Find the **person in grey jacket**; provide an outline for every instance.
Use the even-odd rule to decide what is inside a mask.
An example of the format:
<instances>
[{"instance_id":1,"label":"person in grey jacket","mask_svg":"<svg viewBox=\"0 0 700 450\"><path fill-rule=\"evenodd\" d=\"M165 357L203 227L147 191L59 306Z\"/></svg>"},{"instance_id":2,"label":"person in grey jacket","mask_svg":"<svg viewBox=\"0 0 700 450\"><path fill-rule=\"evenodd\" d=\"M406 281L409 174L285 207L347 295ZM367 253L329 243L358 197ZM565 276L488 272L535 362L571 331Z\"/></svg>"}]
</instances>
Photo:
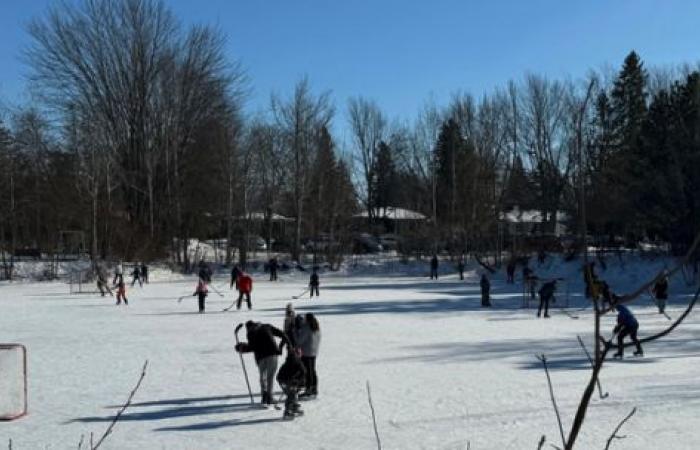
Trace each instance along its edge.
<instances>
[{"instance_id":1,"label":"person in grey jacket","mask_svg":"<svg viewBox=\"0 0 700 450\"><path fill-rule=\"evenodd\" d=\"M316 359L320 345L321 337L320 327L318 321L313 313L308 313L303 317L297 316L295 339L297 348L301 351L301 358L306 370L306 377L305 390L300 396L301 398L316 397L318 394L318 378L316 370Z\"/></svg>"}]
</instances>

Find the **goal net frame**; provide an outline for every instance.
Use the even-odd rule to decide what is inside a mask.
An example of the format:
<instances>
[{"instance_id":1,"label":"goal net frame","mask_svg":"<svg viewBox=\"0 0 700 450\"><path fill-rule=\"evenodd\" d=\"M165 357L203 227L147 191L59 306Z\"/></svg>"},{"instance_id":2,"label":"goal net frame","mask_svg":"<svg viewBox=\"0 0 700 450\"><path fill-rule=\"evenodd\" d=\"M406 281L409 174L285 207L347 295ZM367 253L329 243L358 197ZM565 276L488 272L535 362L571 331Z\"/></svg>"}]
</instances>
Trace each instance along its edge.
<instances>
[{"instance_id":1,"label":"goal net frame","mask_svg":"<svg viewBox=\"0 0 700 450\"><path fill-rule=\"evenodd\" d=\"M27 350L24 345L15 343L0 343L0 352L12 350L13 351L19 351L21 356L21 362L20 367L21 373L19 374L21 385L21 394L23 397L21 401L22 405L20 410L16 412L12 412L5 414L0 410L0 422L5 421L11 421L27 415L28 411L28 393L27 370ZM9 374L0 372L0 377L6 377L10 376ZM7 393L0 392L0 395L4 395Z\"/></svg>"},{"instance_id":2,"label":"goal net frame","mask_svg":"<svg viewBox=\"0 0 700 450\"><path fill-rule=\"evenodd\" d=\"M85 270L77 270L69 272L69 294L92 294L99 293L96 282L96 278L93 271L90 268Z\"/></svg>"}]
</instances>

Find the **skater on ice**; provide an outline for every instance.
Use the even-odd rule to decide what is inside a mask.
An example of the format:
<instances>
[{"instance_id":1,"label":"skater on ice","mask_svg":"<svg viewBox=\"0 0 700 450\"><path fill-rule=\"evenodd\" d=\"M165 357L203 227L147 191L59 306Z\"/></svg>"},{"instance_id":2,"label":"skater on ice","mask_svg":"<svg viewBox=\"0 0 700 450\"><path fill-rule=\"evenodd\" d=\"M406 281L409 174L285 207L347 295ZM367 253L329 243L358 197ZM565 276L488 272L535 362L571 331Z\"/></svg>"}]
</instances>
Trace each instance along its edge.
<instances>
[{"instance_id":1,"label":"skater on ice","mask_svg":"<svg viewBox=\"0 0 700 450\"><path fill-rule=\"evenodd\" d=\"M268 265L270 273L270 281L277 281L278 279L277 273L278 271L278 265L279 267L278 261L276 257L272 257L269 261Z\"/></svg>"},{"instance_id":2,"label":"skater on ice","mask_svg":"<svg viewBox=\"0 0 700 450\"><path fill-rule=\"evenodd\" d=\"M207 283L201 278L199 278L195 291L192 296L198 296L198 309L199 313L205 313L205 300L208 294L208 290Z\"/></svg>"},{"instance_id":3,"label":"skater on ice","mask_svg":"<svg viewBox=\"0 0 700 450\"><path fill-rule=\"evenodd\" d=\"M115 267L115 272L114 277L112 283L113 285L117 285L118 280L123 277L123 270L121 260Z\"/></svg>"},{"instance_id":4,"label":"skater on ice","mask_svg":"<svg viewBox=\"0 0 700 450\"><path fill-rule=\"evenodd\" d=\"M211 278L212 272L208 264L202 259L201 259L198 264L199 270L198 274L199 278L203 279L206 283L210 283L211 282Z\"/></svg>"},{"instance_id":5,"label":"skater on ice","mask_svg":"<svg viewBox=\"0 0 700 450\"><path fill-rule=\"evenodd\" d=\"M252 309L251 294L253 286L253 282L252 277L248 274L242 271L238 277L238 282L237 282L239 294L236 305L237 309L240 310L244 296L246 300L249 311Z\"/></svg>"},{"instance_id":6,"label":"skater on ice","mask_svg":"<svg viewBox=\"0 0 700 450\"><path fill-rule=\"evenodd\" d=\"M464 272L466 265L466 263L465 252L463 251L460 256L457 263L457 269L459 274L460 280L464 280Z\"/></svg>"},{"instance_id":7,"label":"skater on ice","mask_svg":"<svg viewBox=\"0 0 700 450\"><path fill-rule=\"evenodd\" d=\"M138 280L139 284L141 288L143 284L141 277L140 265L136 264L131 274L132 276L132 281L131 286L133 287Z\"/></svg>"},{"instance_id":8,"label":"skater on ice","mask_svg":"<svg viewBox=\"0 0 700 450\"><path fill-rule=\"evenodd\" d=\"M252 321L247 321L246 326L247 342L243 342L236 344L235 349L240 353L254 352L254 356L259 372L261 391L261 403L264 405L272 405L275 403L273 397L273 391L275 375L278 365L278 357L281 353L274 338L280 338L285 346L289 349L293 348L286 334L272 325L259 323Z\"/></svg>"},{"instance_id":9,"label":"skater on ice","mask_svg":"<svg viewBox=\"0 0 700 450\"><path fill-rule=\"evenodd\" d=\"M233 289L235 285L236 290L238 290L238 278L241 274L242 273L240 269L238 264L234 264L231 271L231 274L230 289Z\"/></svg>"},{"instance_id":10,"label":"skater on ice","mask_svg":"<svg viewBox=\"0 0 700 450\"><path fill-rule=\"evenodd\" d=\"M285 310L285 316L282 328L284 332L292 342L292 343L296 348L295 335L295 326L296 313L292 303L287 303Z\"/></svg>"},{"instance_id":11,"label":"skater on ice","mask_svg":"<svg viewBox=\"0 0 700 450\"><path fill-rule=\"evenodd\" d=\"M320 295L319 292L319 288L320 282L318 272L317 273L318 267L314 266L312 274L310 276L309 286L310 292L310 297L313 298L314 296L314 291L317 297L321 296Z\"/></svg>"},{"instance_id":12,"label":"skater on ice","mask_svg":"<svg viewBox=\"0 0 700 450\"><path fill-rule=\"evenodd\" d=\"M96 271L97 273L97 287L100 292L101 296L104 297L106 292L113 296L112 290L109 288L103 266L98 266Z\"/></svg>"},{"instance_id":13,"label":"skater on ice","mask_svg":"<svg viewBox=\"0 0 700 450\"><path fill-rule=\"evenodd\" d=\"M490 296L490 291L491 285L489 280L485 272L481 277L480 283L481 293L481 307L491 307Z\"/></svg>"},{"instance_id":14,"label":"skater on ice","mask_svg":"<svg viewBox=\"0 0 700 450\"><path fill-rule=\"evenodd\" d=\"M658 309L660 314L665 314L666 302L668 298L668 288L669 286L667 273L666 270L658 281L657 281L652 289L652 292L656 301Z\"/></svg>"},{"instance_id":15,"label":"skater on ice","mask_svg":"<svg viewBox=\"0 0 700 450\"><path fill-rule=\"evenodd\" d=\"M617 319L617 323L612 332L617 334L617 339L618 349L613 358L623 359L624 355L624 338L628 335L636 347L635 356L643 356L643 350L640 342L637 337L637 333L639 328L639 323L631 311L624 305L620 304L616 304L615 308L618 312Z\"/></svg>"},{"instance_id":16,"label":"skater on ice","mask_svg":"<svg viewBox=\"0 0 700 450\"><path fill-rule=\"evenodd\" d=\"M550 316L548 313L550 301L553 299L557 284L556 280L552 280L543 284L539 291L540 301L537 314L538 319L540 316L544 307L544 318L549 318Z\"/></svg>"},{"instance_id":17,"label":"skater on ice","mask_svg":"<svg viewBox=\"0 0 700 450\"><path fill-rule=\"evenodd\" d=\"M128 306L128 300L126 296L126 286L123 277L119 277L118 281L115 287L115 288L117 292L116 301L116 305L120 305L123 299L124 304Z\"/></svg>"},{"instance_id":18,"label":"skater on ice","mask_svg":"<svg viewBox=\"0 0 700 450\"><path fill-rule=\"evenodd\" d=\"M438 278L438 271L439 263L438 258L436 254L433 254L433 255L430 262L430 277L431 281L433 279L437 280Z\"/></svg>"},{"instance_id":19,"label":"skater on ice","mask_svg":"<svg viewBox=\"0 0 700 450\"><path fill-rule=\"evenodd\" d=\"M144 261L141 266L141 278L142 282L147 284L149 283L148 274L148 267Z\"/></svg>"},{"instance_id":20,"label":"skater on ice","mask_svg":"<svg viewBox=\"0 0 700 450\"><path fill-rule=\"evenodd\" d=\"M511 259L507 265L506 272L507 270L507 283L512 284L514 283L514 277L516 268L516 264L514 259Z\"/></svg>"}]
</instances>

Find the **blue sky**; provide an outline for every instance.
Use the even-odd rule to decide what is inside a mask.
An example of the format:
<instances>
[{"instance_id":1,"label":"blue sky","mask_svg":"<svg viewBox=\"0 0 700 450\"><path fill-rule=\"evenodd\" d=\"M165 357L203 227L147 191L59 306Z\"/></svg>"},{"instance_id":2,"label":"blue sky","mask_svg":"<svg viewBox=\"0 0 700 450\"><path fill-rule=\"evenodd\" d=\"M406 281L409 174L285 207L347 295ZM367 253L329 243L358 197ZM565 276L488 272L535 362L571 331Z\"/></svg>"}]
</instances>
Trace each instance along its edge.
<instances>
[{"instance_id":1,"label":"blue sky","mask_svg":"<svg viewBox=\"0 0 700 450\"><path fill-rule=\"evenodd\" d=\"M689 0L588 0L584 1L530 0L457 1L361 0L342 1L320 0L165 0L184 23L216 23L228 36L228 53L243 64L251 79L253 91L247 106L252 111L267 109L271 91L287 95L301 76L307 74L315 90L331 90L337 107L336 126L345 124L344 113L348 96L361 95L375 99L392 118L411 119L429 97L442 104L455 91L470 92L477 96L529 71L553 77L584 77L588 69L610 64L617 69L630 49L637 49L648 66L700 61L700 2ZM18 59L21 48L28 43L24 25L33 17L45 10L50 0L0 1L0 102L11 104L26 102L24 75L27 70Z\"/></svg>"}]
</instances>

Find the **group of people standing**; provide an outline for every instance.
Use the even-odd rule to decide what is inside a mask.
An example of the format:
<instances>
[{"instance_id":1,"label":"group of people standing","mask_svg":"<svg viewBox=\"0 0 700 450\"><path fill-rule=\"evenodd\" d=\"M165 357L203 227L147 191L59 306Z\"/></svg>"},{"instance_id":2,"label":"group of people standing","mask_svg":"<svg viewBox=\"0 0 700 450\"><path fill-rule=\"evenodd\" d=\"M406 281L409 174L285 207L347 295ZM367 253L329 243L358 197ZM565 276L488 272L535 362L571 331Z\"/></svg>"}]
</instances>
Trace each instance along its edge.
<instances>
[{"instance_id":1,"label":"group of people standing","mask_svg":"<svg viewBox=\"0 0 700 450\"><path fill-rule=\"evenodd\" d=\"M100 266L97 267L96 272L97 281L96 282L98 290L103 297L108 293L112 297L114 289L116 292L116 305L123 303L128 306L128 300L126 296L126 285L124 279L123 267L120 261L115 267L112 283L112 287L110 288L104 268ZM131 285L134 286L137 281L142 288L143 283L148 283L148 266L144 263L139 264L137 263L131 273L132 277L132 281Z\"/></svg>"},{"instance_id":2,"label":"group of people standing","mask_svg":"<svg viewBox=\"0 0 700 450\"><path fill-rule=\"evenodd\" d=\"M273 390L275 377L286 397L285 403L284 418L291 419L302 413L298 399L315 398L318 394L318 378L316 370L316 358L320 347L321 335L319 323L313 312L297 316L291 303L286 308L282 331L272 325L250 321L246 322L246 332L247 342L238 343L235 348L240 353L253 352L259 373L261 393L261 403L266 406L275 404ZM278 357L282 354L284 347L288 348L285 361L278 371ZM275 338L281 340L278 345Z\"/></svg>"}]
</instances>

